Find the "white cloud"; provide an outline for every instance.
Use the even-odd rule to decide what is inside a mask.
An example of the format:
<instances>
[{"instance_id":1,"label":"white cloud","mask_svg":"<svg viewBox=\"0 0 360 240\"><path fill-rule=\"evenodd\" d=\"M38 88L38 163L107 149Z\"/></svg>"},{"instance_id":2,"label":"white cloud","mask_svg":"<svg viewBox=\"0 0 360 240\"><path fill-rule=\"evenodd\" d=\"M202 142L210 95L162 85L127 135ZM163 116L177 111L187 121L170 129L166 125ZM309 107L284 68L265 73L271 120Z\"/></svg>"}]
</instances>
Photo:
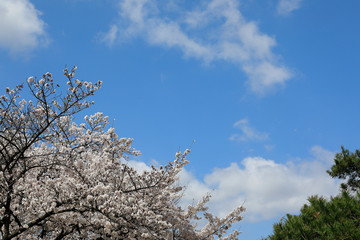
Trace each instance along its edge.
<instances>
[{"instance_id":1,"label":"white cloud","mask_svg":"<svg viewBox=\"0 0 360 240\"><path fill-rule=\"evenodd\" d=\"M164 4L154 0L121 0L119 6L119 15L118 32L112 27L104 37L104 41L113 43L118 38L143 37L149 44L180 49L186 57L198 58L206 63L218 60L228 61L237 64L245 73L248 77L248 85L253 92L260 94L264 94L275 87L283 85L292 77L288 68L278 62L279 57L272 52L272 48L277 44L274 38L260 32L256 23L246 20L240 11L237 0L222 0L200 1L194 10L183 9L179 2L172 0Z\"/></svg>"},{"instance_id":2,"label":"white cloud","mask_svg":"<svg viewBox=\"0 0 360 240\"><path fill-rule=\"evenodd\" d=\"M241 132L241 134L232 134L229 138L229 140L234 141L242 142L251 141L262 141L268 139L268 134L266 133L260 132L249 125L249 123L248 119L244 118L234 123L234 127L240 130Z\"/></svg>"},{"instance_id":3,"label":"white cloud","mask_svg":"<svg viewBox=\"0 0 360 240\"><path fill-rule=\"evenodd\" d=\"M302 0L279 0L277 8L277 12L282 15L286 15L289 14L294 11L300 8L300 3L301 5Z\"/></svg>"},{"instance_id":4,"label":"white cloud","mask_svg":"<svg viewBox=\"0 0 360 240\"><path fill-rule=\"evenodd\" d=\"M0 33L0 48L8 49L10 52L15 53L28 52L35 48L48 42L44 28L45 24L40 18L40 13L29 0L0 0Z\"/></svg>"},{"instance_id":5,"label":"white cloud","mask_svg":"<svg viewBox=\"0 0 360 240\"><path fill-rule=\"evenodd\" d=\"M334 154L318 146L311 149L312 159L299 162L289 162L285 164L277 163L271 160L260 157L249 157L244 159L240 164L233 162L229 167L215 169L209 174L204 177L204 184L193 178L194 184L189 195L196 199L200 198L205 189L212 189L213 197L210 203L211 209L216 213L222 215L239 205L244 205L246 208L245 216L248 221L258 221L280 216L289 213L296 213L306 201L309 196L317 194L325 196L336 195L338 191L338 183L327 175L326 171L331 165Z\"/></svg>"}]
</instances>

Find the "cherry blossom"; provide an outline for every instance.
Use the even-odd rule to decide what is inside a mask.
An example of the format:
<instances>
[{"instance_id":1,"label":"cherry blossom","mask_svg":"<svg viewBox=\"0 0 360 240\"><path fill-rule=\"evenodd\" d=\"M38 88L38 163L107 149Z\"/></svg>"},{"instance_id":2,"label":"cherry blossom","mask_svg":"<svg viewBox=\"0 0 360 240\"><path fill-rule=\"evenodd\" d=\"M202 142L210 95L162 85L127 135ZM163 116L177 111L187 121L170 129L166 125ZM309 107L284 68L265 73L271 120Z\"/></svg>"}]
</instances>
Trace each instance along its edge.
<instances>
[{"instance_id":1,"label":"cherry blossom","mask_svg":"<svg viewBox=\"0 0 360 240\"><path fill-rule=\"evenodd\" d=\"M142 153L132 147L133 139L119 137L113 128L108 127L108 117L100 113L84 117L84 123L77 124L73 115L94 104L86 99L103 86L101 81L95 83L85 82L75 78L76 67L64 70L65 84L55 84L51 73L45 73L40 80L30 76L25 84L7 90L0 99L0 239L172 239L237 239L239 232L231 229L232 225L242 219L240 214L245 210L241 205L223 218L213 216L206 206L211 197L207 194L199 203L183 208L177 205L184 189L177 184L179 173L188 162L187 157L191 150L176 153L174 160L163 166L156 167L152 166L151 170L138 172L127 164L127 160ZM27 100L18 100L25 85L33 98ZM197 227L197 220L207 221L203 227ZM62 95L56 94L59 87L66 94Z\"/></svg>"}]
</instances>

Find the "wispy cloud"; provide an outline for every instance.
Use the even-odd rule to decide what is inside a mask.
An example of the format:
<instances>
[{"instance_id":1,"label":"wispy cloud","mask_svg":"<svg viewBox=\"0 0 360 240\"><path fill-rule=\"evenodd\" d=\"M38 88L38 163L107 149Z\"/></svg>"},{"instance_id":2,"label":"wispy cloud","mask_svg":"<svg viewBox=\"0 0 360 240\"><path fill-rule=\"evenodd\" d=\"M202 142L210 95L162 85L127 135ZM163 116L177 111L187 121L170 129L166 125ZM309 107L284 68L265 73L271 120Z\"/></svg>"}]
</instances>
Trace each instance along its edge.
<instances>
[{"instance_id":1,"label":"wispy cloud","mask_svg":"<svg viewBox=\"0 0 360 240\"><path fill-rule=\"evenodd\" d=\"M294 11L300 8L302 0L279 0L277 7L277 12L281 15L285 15L289 14Z\"/></svg>"},{"instance_id":2,"label":"wispy cloud","mask_svg":"<svg viewBox=\"0 0 360 240\"><path fill-rule=\"evenodd\" d=\"M240 134L236 133L237 134L232 134L229 138L229 140L234 141L242 142L253 141L261 141L265 140L269 137L267 133L261 132L250 126L249 121L248 119L244 118L234 123L234 127L240 130L241 132Z\"/></svg>"},{"instance_id":3,"label":"wispy cloud","mask_svg":"<svg viewBox=\"0 0 360 240\"><path fill-rule=\"evenodd\" d=\"M128 39L134 37L143 37L149 44L180 49L186 57L196 58L206 63L220 60L235 63L241 68L248 77L248 86L250 90L258 94L265 94L270 90L283 85L290 79L292 74L288 68L279 62L280 57L273 53L272 49L276 44L275 39L261 32L255 22L246 20L240 11L238 0L222 0L200 1L192 10L184 9L178 1L168 1L165 5L155 0L120 0L119 5L119 19L116 32L112 26L104 37L104 41L112 43L120 39Z\"/></svg>"},{"instance_id":4,"label":"wispy cloud","mask_svg":"<svg viewBox=\"0 0 360 240\"><path fill-rule=\"evenodd\" d=\"M40 13L29 0L0 0L0 33L0 48L8 49L12 53L16 54L19 53L27 53L39 46L46 45L48 41L45 30L45 23L40 18Z\"/></svg>"},{"instance_id":5,"label":"wispy cloud","mask_svg":"<svg viewBox=\"0 0 360 240\"><path fill-rule=\"evenodd\" d=\"M115 42L118 31L118 27L115 25L111 25L109 30L106 33L100 34L100 39L109 46L112 46L114 43Z\"/></svg>"}]
</instances>

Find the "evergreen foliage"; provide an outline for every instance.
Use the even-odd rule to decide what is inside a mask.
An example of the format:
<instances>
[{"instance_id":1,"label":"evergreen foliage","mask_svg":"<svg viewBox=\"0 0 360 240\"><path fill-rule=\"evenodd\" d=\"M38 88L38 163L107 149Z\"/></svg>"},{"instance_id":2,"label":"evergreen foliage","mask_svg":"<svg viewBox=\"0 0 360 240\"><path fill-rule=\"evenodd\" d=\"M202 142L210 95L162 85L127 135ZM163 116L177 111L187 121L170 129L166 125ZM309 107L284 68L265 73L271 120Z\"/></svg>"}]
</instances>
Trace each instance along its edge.
<instances>
[{"instance_id":1,"label":"evergreen foliage","mask_svg":"<svg viewBox=\"0 0 360 240\"><path fill-rule=\"evenodd\" d=\"M313 196L308 199L309 204L306 204L302 207L300 215L293 215L287 214L280 222L275 224L274 227L273 234L266 239L269 240L292 240L296 239L313 240L321 240L325 239L330 240L353 240L360 239L360 194L353 196L346 192L343 192L335 197L328 200L322 197Z\"/></svg>"}]
</instances>

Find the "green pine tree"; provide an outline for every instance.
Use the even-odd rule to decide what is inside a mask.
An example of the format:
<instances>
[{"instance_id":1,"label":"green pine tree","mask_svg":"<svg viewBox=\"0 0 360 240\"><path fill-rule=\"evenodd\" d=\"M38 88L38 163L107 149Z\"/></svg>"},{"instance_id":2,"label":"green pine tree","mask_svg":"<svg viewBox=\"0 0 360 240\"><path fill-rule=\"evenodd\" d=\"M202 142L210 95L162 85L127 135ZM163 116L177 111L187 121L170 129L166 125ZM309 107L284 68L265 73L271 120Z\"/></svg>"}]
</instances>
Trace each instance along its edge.
<instances>
[{"instance_id":1,"label":"green pine tree","mask_svg":"<svg viewBox=\"0 0 360 240\"><path fill-rule=\"evenodd\" d=\"M352 195L345 191L337 196L328 200L324 198L316 196L313 196L308 199L309 203L303 206L299 215L287 215L278 223L274 224L273 234L266 239L271 240L295 240L299 239L308 240L360 240L360 194Z\"/></svg>"}]
</instances>

